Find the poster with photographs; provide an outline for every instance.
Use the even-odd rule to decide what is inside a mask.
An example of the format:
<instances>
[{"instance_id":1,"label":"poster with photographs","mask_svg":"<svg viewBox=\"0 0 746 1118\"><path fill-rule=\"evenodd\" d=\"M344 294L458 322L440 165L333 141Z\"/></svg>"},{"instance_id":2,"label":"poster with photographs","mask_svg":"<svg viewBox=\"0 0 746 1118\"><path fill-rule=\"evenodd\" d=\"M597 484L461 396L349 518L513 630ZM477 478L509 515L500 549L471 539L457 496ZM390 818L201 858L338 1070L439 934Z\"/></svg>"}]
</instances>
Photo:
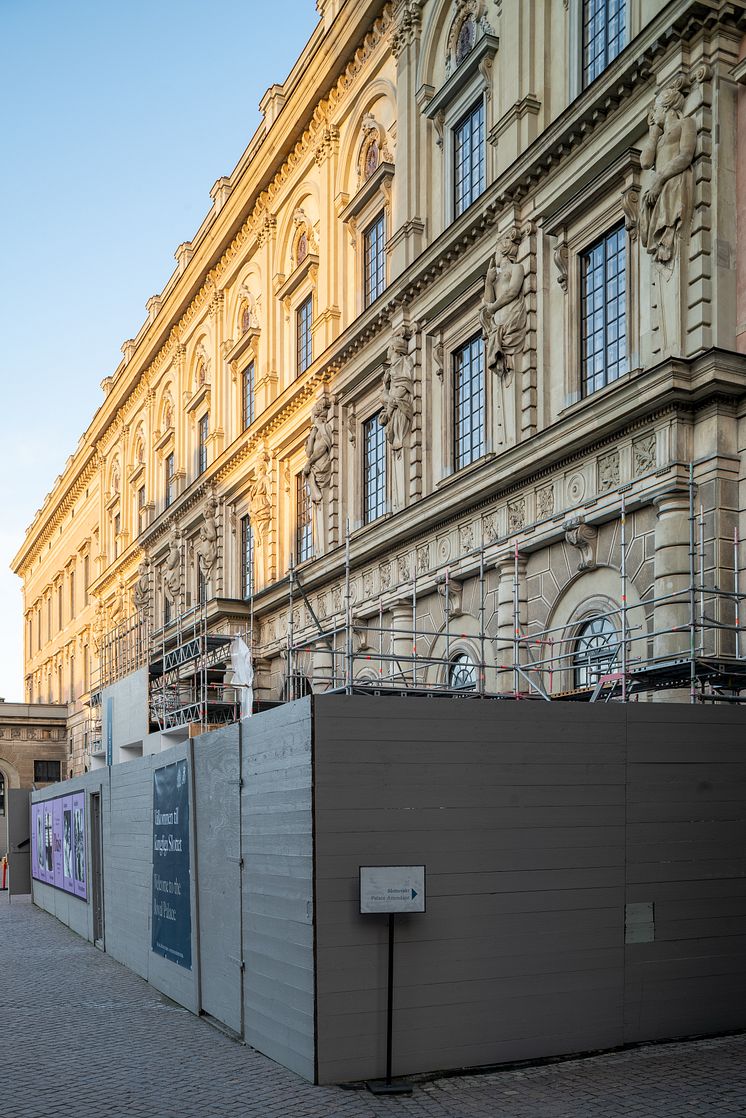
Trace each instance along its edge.
<instances>
[{"instance_id":1,"label":"poster with photographs","mask_svg":"<svg viewBox=\"0 0 746 1118\"><path fill-rule=\"evenodd\" d=\"M73 867L74 856L73 839L73 810L72 797L65 797L62 802L63 820L62 828L63 836L63 889L68 892L74 892Z\"/></svg>"},{"instance_id":2,"label":"poster with photographs","mask_svg":"<svg viewBox=\"0 0 746 1118\"><path fill-rule=\"evenodd\" d=\"M48 884L54 885L53 835L53 801L48 801L43 804L44 824L44 869L45 879Z\"/></svg>"},{"instance_id":3,"label":"poster with photographs","mask_svg":"<svg viewBox=\"0 0 746 1118\"><path fill-rule=\"evenodd\" d=\"M87 899L86 856L85 833L85 793L78 793L72 797L73 827L73 870L75 895L83 899Z\"/></svg>"},{"instance_id":4,"label":"poster with photographs","mask_svg":"<svg viewBox=\"0 0 746 1118\"><path fill-rule=\"evenodd\" d=\"M87 900L87 869L85 819L85 793L81 792L72 796L60 797L32 804L31 811L32 841L32 874L35 879Z\"/></svg>"}]
</instances>

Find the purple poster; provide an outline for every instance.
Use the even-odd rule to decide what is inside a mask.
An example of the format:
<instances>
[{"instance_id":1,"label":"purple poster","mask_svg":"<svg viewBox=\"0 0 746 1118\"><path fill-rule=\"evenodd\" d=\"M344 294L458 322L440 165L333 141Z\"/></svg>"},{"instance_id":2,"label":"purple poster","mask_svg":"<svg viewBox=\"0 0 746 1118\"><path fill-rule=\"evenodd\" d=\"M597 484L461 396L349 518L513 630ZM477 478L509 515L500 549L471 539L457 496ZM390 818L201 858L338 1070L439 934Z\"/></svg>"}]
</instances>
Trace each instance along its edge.
<instances>
[{"instance_id":1,"label":"purple poster","mask_svg":"<svg viewBox=\"0 0 746 1118\"><path fill-rule=\"evenodd\" d=\"M73 870L75 895L83 899L87 899L86 853L85 830L85 793L77 793L72 798L73 830Z\"/></svg>"},{"instance_id":2,"label":"purple poster","mask_svg":"<svg viewBox=\"0 0 746 1118\"><path fill-rule=\"evenodd\" d=\"M63 799L57 798L52 801L53 823L53 850L54 884L57 888L63 889Z\"/></svg>"},{"instance_id":3,"label":"purple poster","mask_svg":"<svg viewBox=\"0 0 746 1118\"><path fill-rule=\"evenodd\" d=\"M73 874L73 797L65 797L62 801L62 812L63 822L62 826L63 838L63 889L71 893L75 893Z\"/></svg>"},{"instance_id":4,"label":"purple poster","mask_svg":"<svg viewBox=\"0 0 746 1118\"><path fill-rule=\"evenodd\" d=\"M43 837L41 808L39 804L32 804L31 831L32 852L31 861L32 874L34 878L40 879L43 856Z\"/></svg>"},{"instance_id":5,"label":"purple poster","mask_svg":"<svg viewBox=\"0 0 746 1118\"><path fill-rule=\"evenodd\" d=\"M52 801L46 801L42 803L43 815L44 857L44 880L49 884L54 885L53 839L53 814Z\"/></svg>"}]
</instances>

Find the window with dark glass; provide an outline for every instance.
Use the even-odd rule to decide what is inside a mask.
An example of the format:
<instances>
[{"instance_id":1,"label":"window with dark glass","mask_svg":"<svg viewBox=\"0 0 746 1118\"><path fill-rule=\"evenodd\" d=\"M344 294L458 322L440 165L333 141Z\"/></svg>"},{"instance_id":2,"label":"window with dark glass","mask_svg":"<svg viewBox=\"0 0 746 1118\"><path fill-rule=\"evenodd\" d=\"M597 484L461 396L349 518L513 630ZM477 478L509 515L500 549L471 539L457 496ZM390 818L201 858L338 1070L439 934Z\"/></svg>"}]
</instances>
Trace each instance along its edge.
<instances>
[{"instance_id":1,"label":"window with dark glass","mask_svg":"<svg viewBox=\"0 0 746 1118\"><path fill-rule=\"evenodd\" d=\"M583 7L583 84L588 86L624 48L626 36L626 0L584 0Z\"/></svg>"},{"instance_id":2,"label":"window with dark glass","mask_svg":"<svg viewBox=\"0 0 746 1118\"><path fill-rule=\"evenodd\" d=\"M206 603L207 599L207 578L200 565L198 566L197 575L197 588L198 604L202 605Z\"/></svg>"},{"instance_id":3,"label":"window with dark glass","mask_svg":"<svg viewBox=\"0 0 746 1118\"><path fill-rule=\"evenodd\" d=\"M244 429L248 428L255 419L255 400L254 396L255 374L255 363L252 361L244 370L242 376L242 421Z\"/></svg>"},{"instance_id":4,"label":"window with dark glass","mask_svg":"<svg viewBox=\"0 0 746 1118\"><path fill-rule=\"evenodd\" d=\"M303 474L299 473L296 477L296 559L299 563L311 558L313 554L313 537L311 507L311 503L307 485Z\"/></svg>"},{"instance_id":5,"label":"window with dark glass","mask_svg":"<svg viewBox=\"0 0 746 1118\"><path fill-rule=\"evenodd\" d=\"M254 544L253 529L250 522L250 518L247 514L241 521L241 595L244 600L248 599L254 594Z\"/></svg>"},{"instance_id":6,"label":"window with dark glass","mask_svg":"<svg viewBox=\"0 0 746 1118\"><path fill-rule=\"evenodd\" d=\"M88 605L89 599L90 571L90 557L86 554L83 560L83 580L84 600L84 604Z\"/></svg>"},{"instance_id":7,"label":"window with dark glass","mask_svg":"<svg viewBox=\"0 0 746 1118\"><path fill-rule=\"evenodd\" d=\"M197 470L198 474L202 474L207 469L207 443L209 432L209 412L200 418L198 426L198 457Z\"/></svg>"},{"instance_id":8,"label":"window with dark glass","mask_svg":"<svg viewBox=\"0 0 746 1118\"><path fill-rule=\"evenodd\" d=\"M370 305L382 294L385 287L385 254L384 250L385 228L384 214L382 212L365 232L363 237L364 251L364 301L366 308Z\"/></svg>"},{"instance_id":9,"label":"window with dark glass","mask_svg":"<svg viewBox=\"0 0 746 1118\"><path fill-rule=\"evenodd\" d=\"M297 373L301 374L309 367L312 361L312 343L311 330L313 301L312 296L308 296L298 309L296 313L296 343Z\"/></svg>"},{"instance_id":10,"label":"window with dark glass","mask_svg":"<svg viewBox=\"0 0 746 1118\"><path fill-rule=\"evenodd\" d=\"M600 676L613 673L620 649L620 641L616 629L611 621L606 617L599 616L592 618L583 624L576 639L573 657L574 683L575 687L587 687L595 685Z\"/></svg>"},{"instance_id":11,"label":"window with dark glass","mask_svg":"<svg viewBox=\"0 0 746 1118\"><path fill-rule=\"evenodd\" d=\"M121 514L115 513L113 520L114 546L114 550L115 558L119 553L119 540L121 529ZM61 611L61 604L60 606L60 613Z\"/></svg>"},{"instance_id":12,"label":"window with dark glass","mask_svg":"<svg viewBox=\"0 0 746 1118\"><path fill-rule=\"evenodd\" d=\"M57 591L58 617L58 629L62 629L63 625L63 586L61 581ZM119 513L115 517L115 534L119 536Z\"/></svg>"},{"instance_id":13,"label":"window with dark glass","mask_svg":"<svg viewBox=\"0 0 746 1118\"><path fill-rule=\"evenodd\" d=\"M449 688L463 690L475 689L476 685L476 665L470 656L466 653L458 653L451 660L449 664L448 678Z\"/></svg>"},{"instance_id":14,"label":"window with dark glass","mask_svg":"<svg viewBox=\"0 0 746 1118\"><path fill-rule=\"evenodd\" d=\"M0 816L5 816L5 778L4 774L0 771Z\"/></svg>"},{"instance_id":15,"label":"window with dark glass","mask_svg":"<svg viewBox=\"0 0 746 1118\"><path fill-rule=\"evenodd\" d=\"M380 412L363 423L363 521L367 524L384 514L386 510L386 477L385 432L380 423Z\"/></svg>"},{"instance_id":16,"label":"window with dark glass","mask_svg":"<svg viewBox=\"0 0 746 1118\"><path fill-rule=\"evenodd\" d=\"M164 625L169 625L171 621L172 617L172 611L171 602L168 598L164 598L163 611L164 621Z\"/></svg>"},{"instance_id":17,"label":"window with dark glass","mask_svg":"<svg viewBox=\"0 0 746 1118\"><path fill-rule=\"evenodd\" d=\"M60 760L34 760L34 783L48 783L60 781Z\"/></svg>"},{"instance_id":18,"label":"window with dark glass","mask_svg":"<svg viewBox=\"0 0 746 1118\"><path fill-rule=\"evenodd\" d=\"M454 467L459 470L477 459L484 453L485 421L484 351L481 337L477 336L466 343L453 354L454 398Z\"/></svg>"},{"instance_id":19,"label":"window with dark glass","mask_svg":"<svg viewBox=\"0 0 746 1118\"><path fill-rule=\"evenodd\" d=\"M584 394L589 395L623 375L627 370L626 331L626 260L624 227L620 226L613 230L581 254L581 307L582 319L581 354Z\"/></svg>"},{"instance_id":20,"label":"window with dark glass","mask_svg":"<svg viewBox=\"0 0 746 1118\"><path fill-rule=\"evenodd\" d=\"M70 620L74 619L75 615L75 571L71 569L69 577L69 591L70 613Z\"/></svg>"},{"instance_id":21,"label":"window with dark glass","mask_svg":"<svg viewBox=\"0 0 746 1118\"><path fill-rule=\"evenodd\" d=\"M457 217L467 209L485 189L484 107L481 101L454 127L454 184L455 216Z\"/></svg>"},{"instance_id":22,"label":"window with dark glass","mask_svg":"<svg viewBox=\"0 0 746 1118\"><path fill-rule=\"evenodd\" d=\"M142 512L146 502L146 497L145 486L138 487L137 496L137 500L138 512Z\"/></svg>"},{"instance_id":23,"label":"window with dark glass","mask_svg":"<svg viewBox=\"0 0 746 1118\"><path fill-rule=\"evenodd\" d=\"M165 460L165 507L168 508L172 504L174 496L174 486L175 464L174 453L170 453Z\"/></svg>"}]
</instances>

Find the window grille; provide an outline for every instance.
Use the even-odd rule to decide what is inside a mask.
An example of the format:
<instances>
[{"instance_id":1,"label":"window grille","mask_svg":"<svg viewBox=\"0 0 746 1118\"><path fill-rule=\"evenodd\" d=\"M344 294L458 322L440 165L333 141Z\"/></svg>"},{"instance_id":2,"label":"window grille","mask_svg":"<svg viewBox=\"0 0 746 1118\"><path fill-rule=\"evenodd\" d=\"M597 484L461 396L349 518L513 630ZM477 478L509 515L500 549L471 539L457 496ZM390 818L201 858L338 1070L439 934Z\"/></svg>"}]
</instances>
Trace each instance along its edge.
<instances>
[{"instance_id":1,"label":"window grille","mask_svg":"<svg viewBox=\"0 0 746 1118\"><path fill-rule=\"evenodd\" d=\"M364 304L367 308L383 293L385 286L385 253L384 249L385 231L385 220L382 212L364 233Z\"/></svg>"},{"instance_id":2,"label":"window grille","mask_svg":"<svg viewBox=\"0 0 746 1118\"><path fill-rule=\"evenodd\" d=\"M484 105L481 101L454 127L454 182L455 218L469 207L485 189Z\"/></svg>"},{"instance_id":3,"label":"window grille","mask_svg":"<svg viewBox=\"0 0 746 1118\"><path fill-rule=\"evenodd\" d=\"M627 370L626 331L626 255L624 226L619 226L602 238L581 255L582 368L583 372L583 392L587 396L622 376Z\"/></svg>"},{"instance_id":4,"label":"window grille","mask_svg":"<svg viewBox=\"0 0 746 1118\"><path fill-rule=\"evenodd\" d=\"M312 341L311 330L313 301L311 295L301 304L296 313L296 344L297 372L300 376L312 363Z\"/></svg>"},{"instance_id":5,"label":"window grille","mask_svg":"<svg viewBox=\"0 0 746 1118\"><path fill-rule=\"evenodd\" d=\"M624 48L626 36L626 0L584 0L583 9L583 81L586 86L600 75L609 64Z\"/></svg>"},{"instance_id":6,"label":"window grille","mask_svg":"<svg viewBox=\"0 0 746 1118\"><path fill-rule=\"evenodd\" d=\"M380 412L363 423L363 521L367 524L384 514L386 510L386 477L385 432L380 423Z\"/></svg>"},{"instance_id":7,"label":"window grille","mask_svg":"<svg viewBox=\"0 0 746 1118\"><path fill-rule=\"evenodd\" d=\"M242 420L244 429L248 428L255 419L255 400L254 396L255 374L255 363L252 361L244 370L242 376Z\"/></svg>"},{"instance_id":8,"label":"window grille","mask_svg":"<svg viewBox=\"0 0 746 1118\"><path fill-rule=\"evenodd\" d=\"M241 521L241 595L244 600L249 599L254 591L254 544L253 529L250 522L250 518L247 514Z\"/></svg>"},{"instance_id":9,"label":"window grille","mask_svg":"<svg viewBox=\"0 0 746 1118\"><path fill-rule=\"evenodd\" d=\"M458 470L478 459L484 453L485 423L484 351L481 337L477 336L466 343L453 354L454 386L454 466Z\"/></svg>"},{"instance_id":10,"label":"window grille","mask_svg":"<svg viewBox=\"0 0 746 1118\"><path fill-rule=\"evenodd\" d=\"M303 474L299 473L296 477L296 559L298 563L305 561L313 556L313 537L311 507L311 503L307 485Z\"/></svg>"}]
</instances>

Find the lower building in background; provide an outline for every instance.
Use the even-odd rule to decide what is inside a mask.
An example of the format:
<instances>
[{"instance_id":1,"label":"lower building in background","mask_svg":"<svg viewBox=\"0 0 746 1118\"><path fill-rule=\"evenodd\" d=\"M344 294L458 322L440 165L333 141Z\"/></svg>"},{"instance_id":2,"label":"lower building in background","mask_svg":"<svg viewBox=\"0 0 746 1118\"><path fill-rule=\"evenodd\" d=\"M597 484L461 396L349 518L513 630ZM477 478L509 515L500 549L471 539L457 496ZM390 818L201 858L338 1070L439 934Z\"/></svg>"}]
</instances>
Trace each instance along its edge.
<instances>
[{"instance_id":1,"label":"lower building in background","mask_svg":"<svg viewBox=\"0 0 746 1118\"><path fill-rule=\"evenodd\" d=\"M8 794L11 789L35 789L70 776L66 705L11 703L0 700L0 858L7 853L7 824Z\"/></svg>"}]
</instances>

